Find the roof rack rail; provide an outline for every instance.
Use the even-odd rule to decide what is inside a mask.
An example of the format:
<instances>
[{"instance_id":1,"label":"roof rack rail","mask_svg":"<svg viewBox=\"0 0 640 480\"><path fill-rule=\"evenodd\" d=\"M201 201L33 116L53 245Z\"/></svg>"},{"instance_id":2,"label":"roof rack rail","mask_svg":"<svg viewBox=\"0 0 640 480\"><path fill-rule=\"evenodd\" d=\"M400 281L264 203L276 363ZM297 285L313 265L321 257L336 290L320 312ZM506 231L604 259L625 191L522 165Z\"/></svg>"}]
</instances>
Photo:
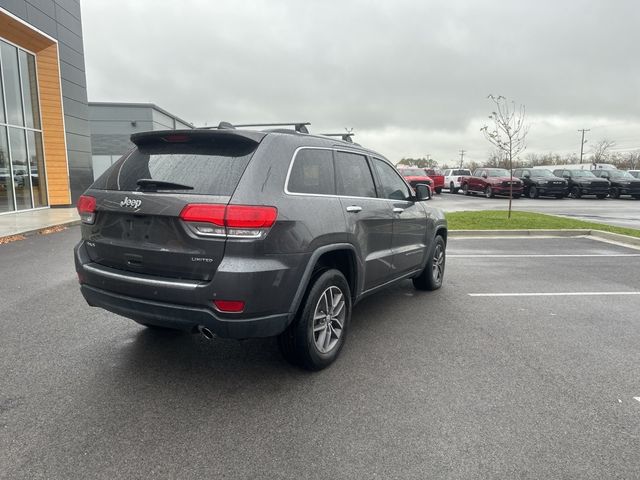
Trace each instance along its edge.
<instances>
[{"instance_id":1,"label":"roof rack rail","mask_svg":"<svg viewBox=\"0 0 640 480\"><path fill-rule=\"evenodd\" d=\"M247 127L271 127L290 126L294 126L296 132L309 134L309 130L306 127L312 124L309 122L296 122L274 123L264 123L242 124L231 124L230 122L222 121L216 126L212 126L198 127L204 129L233 129Z\"/></svg>"},{"instance_id":2,"label":"roof rack rail","mask_svg":"<svg viewBox=\"0 0 640 480\"><path fill-rule=\"evenodd\" d=\"M344 141L350 143L354 143L352 138L355 134L351 132L348 132L344 133L333 133L321 134L322 136L331 137L339 137Z\"/></svg>"}]
</instances>

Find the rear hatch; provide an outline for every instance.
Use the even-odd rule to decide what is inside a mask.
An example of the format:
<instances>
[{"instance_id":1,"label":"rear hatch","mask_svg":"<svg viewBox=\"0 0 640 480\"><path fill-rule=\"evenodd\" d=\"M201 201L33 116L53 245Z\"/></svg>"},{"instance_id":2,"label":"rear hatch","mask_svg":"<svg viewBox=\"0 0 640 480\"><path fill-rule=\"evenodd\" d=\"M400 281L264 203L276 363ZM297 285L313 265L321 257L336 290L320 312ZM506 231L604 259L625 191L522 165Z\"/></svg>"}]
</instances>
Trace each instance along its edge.
<instances>
[{"instance_id":1,"label":"rear hatch","mask_svg":"<svg viewBox=\"0 0 640 480\"><path fill-rule=\"evenodd\" d=\"M107 267L144 274L195 280L211 280L224 254L226 235L211 231L205 235L196 230L193 223L183 221L180 216L187 205L213 204L224 211L254 153L265 134L258 132L188 130L152 132L131 136L136 147L119 160L92 185L86 194L96 199L94 224L82 228L89 256L93 262Z\"/></svg>"}]
</instances>

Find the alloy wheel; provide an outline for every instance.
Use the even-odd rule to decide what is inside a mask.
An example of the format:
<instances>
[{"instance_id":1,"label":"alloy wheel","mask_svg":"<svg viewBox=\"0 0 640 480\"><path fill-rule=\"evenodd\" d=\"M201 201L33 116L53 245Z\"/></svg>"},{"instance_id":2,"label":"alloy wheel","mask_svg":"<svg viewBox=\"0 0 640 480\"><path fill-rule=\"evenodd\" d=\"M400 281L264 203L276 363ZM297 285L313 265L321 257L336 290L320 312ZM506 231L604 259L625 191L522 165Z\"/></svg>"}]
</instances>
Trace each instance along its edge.
<instances>
[{"instance_id":1,"label":"alloy wheel","mask_svg":"<svg viewBox=\"0 0 640 480\"><path fill-rule=\"evenodd\" d=\"M438 284L442 279L444 271L444 262L445 256L443 247L438 243L435 248L433 257L432 266L432 270L433 280Z\"/></svg>"},{"instance_id":2,"label":"alloy wheel","mask_svg":"<svg viewBox=\"0 0 640 480\"><path fill-rule=\"evenodd\" d=\"M316 348L319 352L324 354L328 353L335 348L338 344L342 335L346 311L346 305L344 295L341 289L336 286L330 286L322 293L314 311L313 322L313 335Z\"/></svg>"}]
</instances>

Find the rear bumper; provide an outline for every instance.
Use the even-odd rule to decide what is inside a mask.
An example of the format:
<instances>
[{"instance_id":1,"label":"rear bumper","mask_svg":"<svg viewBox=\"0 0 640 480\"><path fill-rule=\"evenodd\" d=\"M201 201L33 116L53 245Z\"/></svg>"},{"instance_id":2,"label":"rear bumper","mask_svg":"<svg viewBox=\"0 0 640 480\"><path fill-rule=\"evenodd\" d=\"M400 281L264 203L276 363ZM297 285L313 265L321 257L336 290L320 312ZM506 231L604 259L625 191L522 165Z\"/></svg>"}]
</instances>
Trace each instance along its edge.
<instances>
[{"instance_id":1,"label":"rear bumper","mask_svg":"<svg viewBox=\"0 0 640 480\"><path fill-rule=\"evenodd\" d=\"M177 329L194 333L198 326L204 326L208 328L218 336L228 338L246 338L275 336L284 331L289 322L289 314L284 314L255 318L231 319L218 317L214 311L203 308L154 301L127 296L103 290L87 285L81 285L81 292L87 302L90 306L99 307L114 313L131 319L141 323Z\"/></svg>"}]
</instances>

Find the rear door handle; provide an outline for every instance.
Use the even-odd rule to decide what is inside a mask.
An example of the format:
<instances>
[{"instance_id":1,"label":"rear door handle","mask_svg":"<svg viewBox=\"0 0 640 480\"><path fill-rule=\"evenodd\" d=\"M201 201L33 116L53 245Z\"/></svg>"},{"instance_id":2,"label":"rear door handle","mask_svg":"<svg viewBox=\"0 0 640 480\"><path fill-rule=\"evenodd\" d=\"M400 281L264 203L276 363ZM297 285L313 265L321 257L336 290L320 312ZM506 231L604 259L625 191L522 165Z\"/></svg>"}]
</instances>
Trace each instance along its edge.
<instances>
[{"instance_id":1,"label":"rear door handle","mask_svg":"<svg viewBox=\"0 0 640 480\"><path fill-rule=\"evenodd\" d=\"M393 207L393 212L396 213L401 213L405 210L403 208L395 207L394 209Z\"/></svg>"},{"instance_id":2,"label":"rear door handle","mask_svg":"<svg viewBox=\"0 0 640 480\"><path fill-rule=\"evenodd\" d=\"M362 209L362 207L361 206L354 205L346 207L346 211L356 213L361 211Z\"/></svg>"}]
</instances>

